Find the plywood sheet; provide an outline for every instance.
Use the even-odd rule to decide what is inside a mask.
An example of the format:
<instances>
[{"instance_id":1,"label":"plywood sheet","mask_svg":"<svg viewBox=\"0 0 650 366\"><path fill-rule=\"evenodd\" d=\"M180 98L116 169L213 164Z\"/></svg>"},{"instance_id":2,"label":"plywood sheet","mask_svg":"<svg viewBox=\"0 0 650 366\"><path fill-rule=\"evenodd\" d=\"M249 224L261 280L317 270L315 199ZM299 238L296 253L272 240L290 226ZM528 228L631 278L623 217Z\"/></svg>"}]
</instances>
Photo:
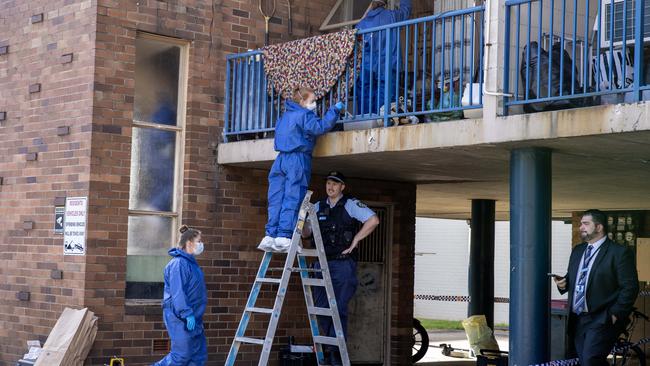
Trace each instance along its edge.
<instances>
[{"instance_id":1,"label":"plywood sheet","mask_svg":"<svg viewBox=\"0 0 650 366\"><path fill-rule=\"evenodd\" d=\"M641 281L650 282L650 238L637 238L637 269L640 282Z\"/></svg>"}]
</instances>

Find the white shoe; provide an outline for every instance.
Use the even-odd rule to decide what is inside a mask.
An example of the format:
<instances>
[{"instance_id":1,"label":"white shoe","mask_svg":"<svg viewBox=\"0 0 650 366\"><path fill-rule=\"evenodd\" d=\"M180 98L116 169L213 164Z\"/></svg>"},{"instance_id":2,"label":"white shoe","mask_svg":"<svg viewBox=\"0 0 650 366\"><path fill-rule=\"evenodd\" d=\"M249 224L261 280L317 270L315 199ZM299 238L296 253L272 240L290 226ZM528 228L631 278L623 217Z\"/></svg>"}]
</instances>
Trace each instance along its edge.
<instances>
[{"instance_id":1,"label":"white shoe","mask_svg":"<svg viewBox=\"0 0 650 366\"><path fill-rule=\"evenodd\" d=\"M275 250L273 248L275 240L276 239L267 235L261 241L257 248L258 249L266 252Z\"/></svg>"},{"instance_id":2,"label":"white shoe","mask_svg":"<svg viewBox=\"0 0 650 366\"><path fill-rule=\"evenodd\" d=\"M291 243L292 243L291 239L279 237L275 239L275 242L273 247L273 251L279 253L288 253L291 247ZM299 243L297 247L297 252L298 254L302 253L302 245Z\"/></svg>"},{"instance_id":3,"label":"white shoe","mask_svg":"<svg viewBox=\"0 0 650 366\"><path fill-rule=\"evenodd\" d=\"M282 253L286 253L289 251L291 244L291 240L290 238L280 237L276 237L273 244L273 249L275 252Z\"/></svg>"}]
</instances>

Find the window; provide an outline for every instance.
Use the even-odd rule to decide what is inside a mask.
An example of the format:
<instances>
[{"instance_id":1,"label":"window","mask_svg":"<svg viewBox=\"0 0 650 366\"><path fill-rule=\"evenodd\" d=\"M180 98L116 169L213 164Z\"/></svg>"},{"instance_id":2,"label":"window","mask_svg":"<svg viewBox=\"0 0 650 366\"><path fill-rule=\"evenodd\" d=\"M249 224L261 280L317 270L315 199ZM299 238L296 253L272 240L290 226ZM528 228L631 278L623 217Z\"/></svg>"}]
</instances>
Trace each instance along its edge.
<instances>
[{"instance_id":1,"label":"window","mask_svg":"<svg viewBox=\"0 0 650 366\"><path fill-rule=\"evenodd\" d=\"M161 299L163 295L163 270L169 259L167 251L178 239L177 229L181 220L182 176L182 163L184 135L187 44L173 39L145 34L139 34L136 43L134 112L132 134L126 281L126 299Z\"/></svg>"},{"instance_id":2,"label":"window","mask_svg":"<svg viewBox=\"0 0 650 366\"><path fill-rule=\"evenodd\" d=\"M356 24L362 19L370 5L373 0L338 0L324 21L320 28L321 31L332 30L346 26L350 26ZM390 4L393 2L389 0L388 3Z\"/></svg>"}]
</instances>

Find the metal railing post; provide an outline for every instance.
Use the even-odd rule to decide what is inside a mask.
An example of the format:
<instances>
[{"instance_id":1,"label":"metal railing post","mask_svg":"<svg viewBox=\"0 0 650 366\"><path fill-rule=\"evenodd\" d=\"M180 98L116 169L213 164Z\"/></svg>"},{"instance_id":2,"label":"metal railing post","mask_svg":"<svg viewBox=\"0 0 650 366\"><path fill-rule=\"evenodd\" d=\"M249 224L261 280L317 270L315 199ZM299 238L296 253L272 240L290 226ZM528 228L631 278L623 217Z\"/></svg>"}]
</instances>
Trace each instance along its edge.
<instances>
[{"instance_id":1,"label":"metal railing post","mask_svg":"<svg viewBox=\"0 0 650 366\"><path fill-rule=\"evenodd\" d=\"M505 7L505 23L504 46L504 67L503 90L504 95L503 97L503 109L502 113L505 117L508 113L508 103L509 99L507 95L504 94L509 94L509 83L510 61L510 11L511 7L507 4ZM487 21L491 21L488 18Z\"/></svg>"},{"instance_id":2,"label":"metal railing post","mask_svg":"<svg viewBox=\"0 0 650 366\"><path fill-rule=\"evenodd\" d=\"M385 80L384 83L384 114L383 118L384 122L384 127L388 127L390 110L390 102L389 98L392 73L390 71L390 61L391 57L390 52L391 41L390 36L392 32L392 29L388 28L384 31L386 31L386 45L384 61L385 62L384 75Z\"/></svg>"},{"instance_id":3,"label":"metal railing post","mask_svg":"<svg viewBox=\"0 0 650 366\"><path fill-rule=\"evenodd\" d=\"M634 66L634 81L633 85L634 95L634 100L638 101L642 100L642 94L640 89L643 76L644 78L643 71L644 51L643 47L644 35L644 9L645 1L636 0L635 3L635 43Z\"/></svg>"},{"instance_id":4,"label":"metal railing post","mask_svg":"<svg viewBox=\"0 0 650 366\"><path fill-rule=\"evenodd\" d=\"M224 142L228 142L228 134L230 131L230 115L229 117L230 109L230 97L231 89L230 91L231 83L231 73L230 60L226 59L226 76L225 95L224 118L224 123L223 138Z\"/></svg>"}]
</instances>

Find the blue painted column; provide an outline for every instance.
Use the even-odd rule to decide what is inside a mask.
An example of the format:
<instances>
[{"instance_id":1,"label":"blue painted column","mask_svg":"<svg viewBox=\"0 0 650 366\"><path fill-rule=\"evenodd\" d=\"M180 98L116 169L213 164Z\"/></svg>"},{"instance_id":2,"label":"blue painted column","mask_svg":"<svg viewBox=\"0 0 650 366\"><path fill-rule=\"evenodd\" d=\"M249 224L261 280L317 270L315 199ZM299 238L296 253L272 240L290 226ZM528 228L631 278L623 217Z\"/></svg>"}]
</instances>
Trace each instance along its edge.
<instances>
[{"instance_id":1,"label":"blue painted column","mask_svg":"<svg viewBox=\"0 0 650 366\"><path fill-rule=\"evenodd\" d=\"M487 324L494 330L494 264L495 242L495 200L474 199L472 202L471 225L471 234L469 260L468 287L470 299L468 307L468 316L477 315L486 315Z\"/></svg>"},{"instance_id":2,"label":"blue painted column","mask_svg":"<svg viewBox=\"0 0 650 366\"><path fill-rule=\"evenodd\" d=\"M551 187L552 181L551 172L551 151L543 148L524 148L511 151L510 174L510 212L511 216L510 231L510 330L509 344L510 354L509 365L525 366L549 361L550 349L550 281L546 274L550 271L551 253Z\"/></svg>"}]
</instances>

